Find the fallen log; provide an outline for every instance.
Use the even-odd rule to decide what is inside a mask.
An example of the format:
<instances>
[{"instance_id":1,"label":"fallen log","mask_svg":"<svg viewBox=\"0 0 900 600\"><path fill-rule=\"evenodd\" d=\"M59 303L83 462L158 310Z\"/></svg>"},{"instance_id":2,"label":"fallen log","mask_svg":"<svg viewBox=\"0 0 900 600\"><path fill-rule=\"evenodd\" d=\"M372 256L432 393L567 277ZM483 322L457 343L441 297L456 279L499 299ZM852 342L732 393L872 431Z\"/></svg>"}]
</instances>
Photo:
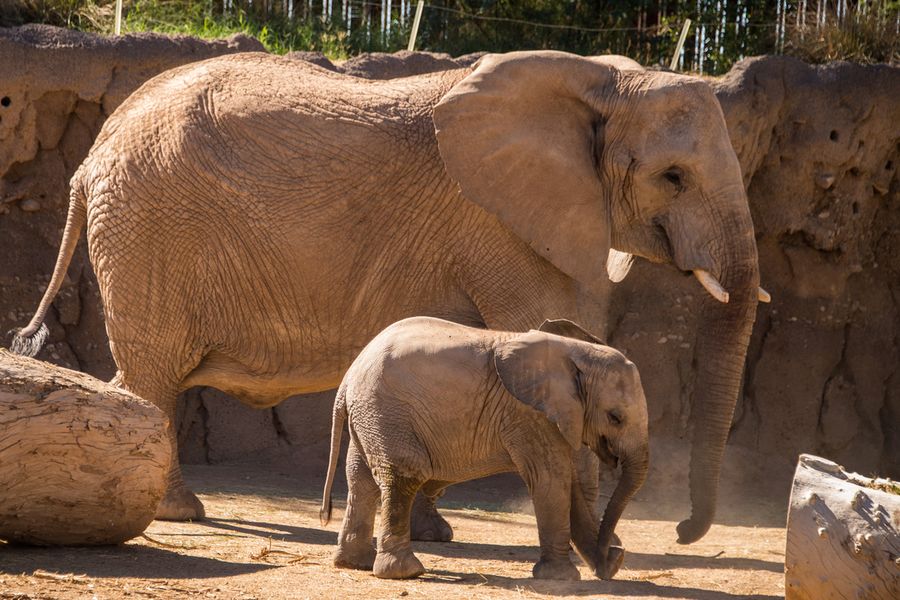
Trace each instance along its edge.
<instances>
[{"instance_id":1,"label":"fallen log","mask_svg":"<svg viewBox=\"0 0 900 600\"><path fill-rule=\"evenodd\" d=\"M39 545L89 545L121 543L140 534L152 520L166 488L166 476L171 458L171 446L167 439L168 421L161 411L147 401L87 375L14 355L0 348L0 540Z\"/></svg>"},{"instance_id":2,"label":"fallen log","mask_svg":"<svg viewBox=\"0 0 900 600\"><path fill-rule=\"evenodd\" d=\"M900 484L886 479L873 479L846 471L836 463L814 456L805 454L800 456L794 479L788 516L785 561L785 586L786 600L819 600L831 598L848 598L897 600L900 593Z\"/></svg>"}]
</instances>

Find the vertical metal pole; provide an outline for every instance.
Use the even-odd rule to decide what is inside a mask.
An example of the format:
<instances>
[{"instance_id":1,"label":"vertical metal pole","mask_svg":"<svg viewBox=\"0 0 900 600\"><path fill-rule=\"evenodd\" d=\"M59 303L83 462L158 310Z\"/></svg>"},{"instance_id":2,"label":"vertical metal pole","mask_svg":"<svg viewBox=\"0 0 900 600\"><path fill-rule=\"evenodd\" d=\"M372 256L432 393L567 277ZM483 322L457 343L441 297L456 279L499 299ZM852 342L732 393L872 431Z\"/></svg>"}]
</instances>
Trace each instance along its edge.
<instances>
[{"instance_id":1,"label":"vertical metal pole","mask_svg":"<svg viewBox=\"0 0 900 600\"><path fill-rule=\"evenodd\" d=\"M692 22L691 19L686 19L683 25L670 65L670 70L675 70L678 64L678 61L690 27Z\"/></svg>"},{"instance_id":2,"label":"vertical metal pole","mask_svg":"<svg viewBox=\"0 0 900 600\"><path fill-rule=\"evenodd\" d=\"M114 31L115 35L121 35L121 29L122 7L122 0L116 0L115 10L115 14Z\"/></svg>"},{"instance_id":3,"label":"vertical metal pole","mask_svg":"<svg viewBox=\"0 0 900 600\"><path fill-rule=\"evenodd\" d=\"M407 50L412 51L414 50L417 36L418 29L420 25L422 15L424 7L424 0L419 0L417 6Z\"/></svg>"}]
</instances>

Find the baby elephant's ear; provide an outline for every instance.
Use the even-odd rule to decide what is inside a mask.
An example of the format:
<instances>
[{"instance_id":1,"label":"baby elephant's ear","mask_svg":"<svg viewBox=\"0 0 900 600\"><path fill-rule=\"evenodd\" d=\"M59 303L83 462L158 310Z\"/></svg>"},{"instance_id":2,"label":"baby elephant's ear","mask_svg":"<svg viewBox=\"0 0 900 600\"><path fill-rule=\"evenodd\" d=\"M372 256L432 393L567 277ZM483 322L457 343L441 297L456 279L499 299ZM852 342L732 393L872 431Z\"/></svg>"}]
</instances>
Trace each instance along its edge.
<instances>
[{"instance_id":1,"label":"baby elephant's ear","mask_svg":"<svg viewBox=\"0 0 900 600\"><path fill-rule=\"evenodd\" d=\"M496 350L494 356L495 368L504 387L518 400L541 412L558 427L562 435L574 450L578 450L582 444L584 413L578 380L578 371L571 357L571 350L563 340L553 339L540 331L530 331L501 344Z\"/></svg>"},{"instance_id":2,"label":"baby elephant's ear","mask_svg":"<svg viewBox=\"0 0 900 600\"><path fill-rule=\"evenodd\" d=\"M572 321L565 319L546 319L539 328L539 331L550 333L599 345L605 345L605 342L594 336Z\"/></svg>"}]
</instances>

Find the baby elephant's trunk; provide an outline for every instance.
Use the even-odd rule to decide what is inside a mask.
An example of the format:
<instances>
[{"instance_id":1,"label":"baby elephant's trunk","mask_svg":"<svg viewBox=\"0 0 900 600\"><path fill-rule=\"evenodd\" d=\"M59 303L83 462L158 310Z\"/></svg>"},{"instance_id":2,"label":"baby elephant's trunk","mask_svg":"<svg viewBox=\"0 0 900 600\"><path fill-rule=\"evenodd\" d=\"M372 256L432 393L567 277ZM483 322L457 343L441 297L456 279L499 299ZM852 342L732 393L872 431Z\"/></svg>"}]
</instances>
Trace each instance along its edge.
<instances>
[{"instance_id":1,"label":"baby elephant's trunk","mask_svg":"<svg viewBox=\"0 0 900 600\"><path fill-rule=\"evenodd\" d=\"M612 579L620 567L624 557L624 552L622 547L611 545L616 526L625 508L631 499L644 483L647 475L649 463L649 448L645 443L638 450L630 453L622 458L622 475L603 515L598 534L595 573L600 578L606 580Z\"/></svg>"},{"instance_id":2,"label":"baby elephant's trunk","mask_svg":"<svg viewBox=\"0 0 900 600\"><path fill-rule=\"evenodd\" d=\"M346 405L346 392L345 387L341 386L337 393L333 410L333 418L331 436L331 446L326 481L323 493L323 500L319 515L321 524L325 526L330 522L332 511L332 502L331 493L337 466L340 450L343 427L347 416Z\"/></svg>"}]
</instances>

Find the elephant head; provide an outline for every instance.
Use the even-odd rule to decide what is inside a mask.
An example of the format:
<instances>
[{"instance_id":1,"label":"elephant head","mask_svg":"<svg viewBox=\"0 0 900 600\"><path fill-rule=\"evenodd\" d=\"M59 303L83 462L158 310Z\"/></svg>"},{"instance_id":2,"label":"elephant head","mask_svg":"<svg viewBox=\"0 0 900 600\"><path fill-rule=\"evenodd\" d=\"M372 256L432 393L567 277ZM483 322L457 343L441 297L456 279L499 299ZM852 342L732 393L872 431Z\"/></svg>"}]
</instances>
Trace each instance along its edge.
<instances>
[{"instance_id":1,"label":"elephant head","mask_svg":"<svg viewBox=\"0 0 900 600\"><path fill-rule=\"evenodd\" d=\"M441 155L450 176L459 184L463 196L494 215L538 254L587 288L597 290L604 276L618 282L628 273L634 254L693 273L713 298L706 298L694 356L697 372L694 389L691 476L692 517L678 525L679 542L690 543L705 535L714 516L721 460L741 381L742 370L760 291L755 235L739 165L729 139L722 111L711 88L699 79L671 73L619 68L609 61L548 51L485 56L434 108L434 121Z\"/></svg>"},{"instance_id":2,"label":"elephant head","mask_svg":"<svg viewBox=\"0 0 900 600\"><path fill-rule=\"evenodd\" d=\"M647 475L649 458L647 409L645 398L636 366L614 348L535 330L510 338L499 345L494 354L495 368L504 387L518 400L541 412L556 426L575 454L585 444L605 463L622 466L622 475L608 504L598 529L591 510L587 507L575 475L572 481L571 537L577 551L600 578L612 579L621 564L623 556L622 547L611 546L616 526L627 504L643 483Z\"/></svg>"}]
</instances>

